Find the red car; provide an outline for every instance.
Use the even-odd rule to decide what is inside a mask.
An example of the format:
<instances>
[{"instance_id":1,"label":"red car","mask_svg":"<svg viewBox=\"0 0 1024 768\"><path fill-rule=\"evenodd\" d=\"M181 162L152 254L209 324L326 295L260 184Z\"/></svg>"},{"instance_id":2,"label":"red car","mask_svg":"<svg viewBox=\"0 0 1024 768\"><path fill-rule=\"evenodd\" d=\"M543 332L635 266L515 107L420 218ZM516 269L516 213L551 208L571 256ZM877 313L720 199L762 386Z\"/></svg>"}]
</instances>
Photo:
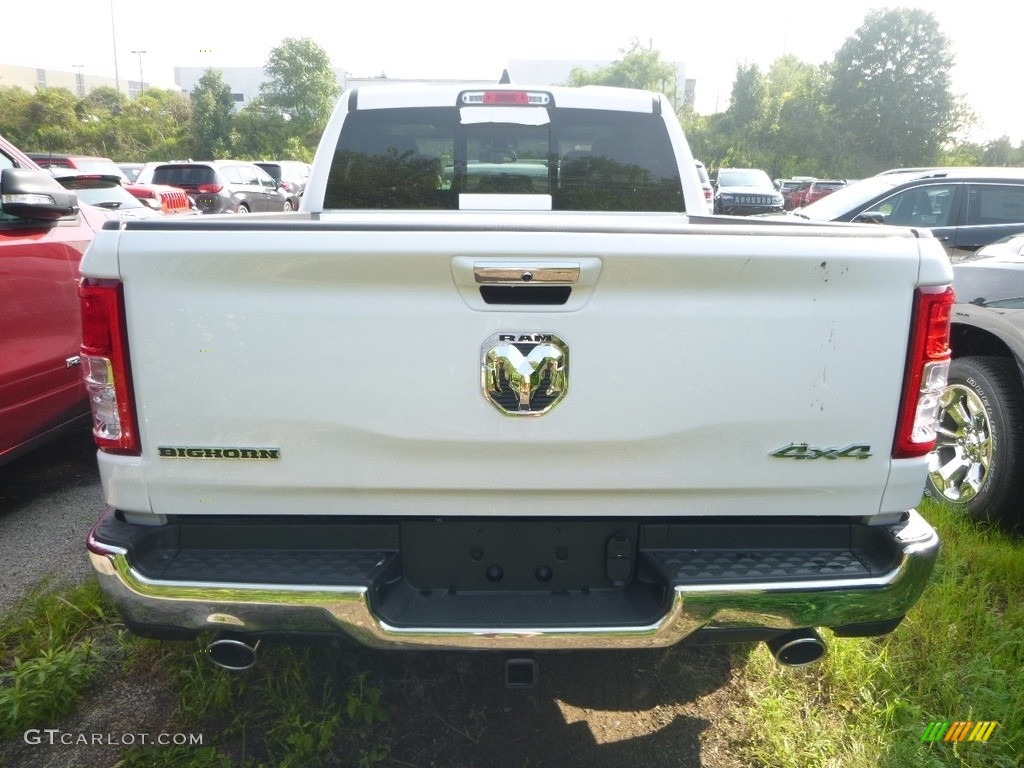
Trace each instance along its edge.
<instances>
[{"instance_id":1,"label":"red car","mask_svg":"<svg viewBox=\"0 0 1024 768\"><path fill-rule=\"evenodd\" d=\"M806 195L815 179L805 179L788 192L784 194L784 206L786 210L792 210L800 207L805 204L804 202Z\"/></svg>"},{"instance_id":2,"label":"red car","mask_svg":"<svg viewBox=\"0 0 1024 768\"><path fill-rule=\"evenodd\" d=\"M88 422L89 408L80 368L81 322L78 289L80 257L96 231L112 216L101 210L78 203L75 193L63 188L55 178L0 136L0 330L0 463L5 463L79 421Z\"/></svg>"},{"instance_id":3,"label":"red car","mask_svg":"<svg viewBox=\"0 0 1024 768\"><path fill-rule=\"evenodd\" d=\"M801 206L808 205L847 185L846 180L815 180L805 194L800 204Z\"/></svg>"},{"instance_id":4,"label":"red car","mask_svg":"<svg viewBox=\"0 0 1024 768\"><path fill-rule=\"evenodd\" d=\"M137 184L132 182L120 167L111 158L60 153L31 152L26 155L41 167L55 169L65 168L93 173L118 176L125 188L145 205L153 210L166 214L196 214L200 213L187 193L182 189L160 184Z\"/></svg>"},{"instance_id":5,"label":"red car","mask_svg":"<svg viewBox=\"0 0 1024 768\"><path fill-rule=\"evenodd\" d=\"M847 181L841 180L812 179L804 181L786 196L786 209L791 210L805 206L824 197L838 189L847 186Z\"/></svg>"}]
</instances>

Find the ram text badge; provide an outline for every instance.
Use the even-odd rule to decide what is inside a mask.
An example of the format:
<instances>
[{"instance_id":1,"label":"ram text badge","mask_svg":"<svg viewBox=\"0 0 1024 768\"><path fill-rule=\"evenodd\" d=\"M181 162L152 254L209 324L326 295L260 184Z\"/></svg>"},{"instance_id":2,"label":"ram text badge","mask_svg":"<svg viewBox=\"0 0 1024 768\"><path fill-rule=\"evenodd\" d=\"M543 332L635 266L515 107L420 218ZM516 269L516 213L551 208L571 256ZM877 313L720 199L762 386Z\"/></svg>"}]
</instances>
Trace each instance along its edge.
<instances>
[{"instance_id":1,"label":"ram text badge","mask_svg":"<svg viewBox=\"0 0 1024 768\"><path fill-rule=\"evenodd\" d=\"M568 382L568 346L554 334L542 332L500 332L489 337L482 346L482 386L485 397L504 414L515 416L536 416L548 412L566 396Z\"/></svg>"}]
</instances>

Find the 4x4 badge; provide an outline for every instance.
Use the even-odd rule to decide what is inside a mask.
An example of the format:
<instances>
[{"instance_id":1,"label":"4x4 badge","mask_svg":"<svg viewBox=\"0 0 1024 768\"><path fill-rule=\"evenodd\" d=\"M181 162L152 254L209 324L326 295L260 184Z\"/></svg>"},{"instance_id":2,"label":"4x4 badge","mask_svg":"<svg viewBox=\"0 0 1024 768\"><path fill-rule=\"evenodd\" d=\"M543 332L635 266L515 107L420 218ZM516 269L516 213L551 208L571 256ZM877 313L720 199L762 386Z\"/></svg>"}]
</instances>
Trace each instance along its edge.
<instances>
[{"instance_id":1,"label":"4x4 badge","mask_svg":"<svg viewBox=\"0 0 1024 768\"><path fill-rule=\"evenodd\" d=\"M568 346L555 335L544 332L502 332L490 336L482 346L481 380L484 396L502 413L513 416L540 415L549 411L565 397L568 384Z\"/></svg>"},{"instance_id":2,"label":"4x4 badge","mask_svg":"<svg viewBox=\"0 0 1024 768\"><path fill-rule=\"evenodd\" d=\"M859 459L867 459L872 455L870 445L854 444L841 449L837 448L830 448L824 449L812 447L805 443L800 444L792 444L772 452L771 456L779 458L788 458L802 460L813 460L823 458L831 460L848 458Z\"/></svg>"}]
</instances>

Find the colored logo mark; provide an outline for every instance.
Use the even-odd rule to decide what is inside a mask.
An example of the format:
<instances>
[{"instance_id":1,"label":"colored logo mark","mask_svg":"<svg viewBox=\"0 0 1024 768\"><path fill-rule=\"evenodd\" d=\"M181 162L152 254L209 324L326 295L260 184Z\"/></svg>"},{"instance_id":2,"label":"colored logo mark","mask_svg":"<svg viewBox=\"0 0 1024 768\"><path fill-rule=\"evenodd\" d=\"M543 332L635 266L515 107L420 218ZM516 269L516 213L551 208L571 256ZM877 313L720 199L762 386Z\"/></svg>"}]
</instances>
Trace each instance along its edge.
<instances>
[{"instance_id":1,"label":"colored logo mark","mask_svg":"<svg viewBox=\"0 0 1024 768\"><path fill-rule=\"evenodd\" d=\"M993 732L998 725L997 721L958 721L954 722L930 722L921 737L922 742L939 742L988 741Z\"/></svg>"}]
</instances>

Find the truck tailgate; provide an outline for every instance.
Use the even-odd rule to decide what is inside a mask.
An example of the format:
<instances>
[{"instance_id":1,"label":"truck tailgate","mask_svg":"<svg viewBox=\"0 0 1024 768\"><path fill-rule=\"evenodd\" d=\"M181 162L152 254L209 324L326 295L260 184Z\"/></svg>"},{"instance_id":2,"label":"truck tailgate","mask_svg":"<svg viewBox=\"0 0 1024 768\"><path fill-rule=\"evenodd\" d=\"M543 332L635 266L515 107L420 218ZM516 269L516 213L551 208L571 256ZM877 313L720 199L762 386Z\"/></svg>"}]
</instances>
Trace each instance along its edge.
<instances>
[{"instance_id":1,"label":"truck tailgate","mask_svg":"<svg viewBox=\"0 0 1024 768\"><path fill-rule=\"evenodd\" d=\"M865 238L835 237L836 227L685 224L681 217L563 216L547 212L543 224L502 214L500 237L481 217L405 217L401 227L352 218L141 225L103 233L86 258L84 274L121 278L124 285L131 368L142 443L142 457L100 457L105 479L131 464L144 479L147 512L185 514L287 514L292 509L327 515L421 515L570 516L734 514L855 515L879 508L893 461L890 455L907 351L907 333L920 264L918 243L908 231L864 228ZM527 338L556 336L567 350L566 395L545 414L506 415L483 395L484 353L496 334ZM575 264L581 277L564 304L487 304L481 298L474 270L481 266L531 270Z\"/></svg>"}]
</instances>

